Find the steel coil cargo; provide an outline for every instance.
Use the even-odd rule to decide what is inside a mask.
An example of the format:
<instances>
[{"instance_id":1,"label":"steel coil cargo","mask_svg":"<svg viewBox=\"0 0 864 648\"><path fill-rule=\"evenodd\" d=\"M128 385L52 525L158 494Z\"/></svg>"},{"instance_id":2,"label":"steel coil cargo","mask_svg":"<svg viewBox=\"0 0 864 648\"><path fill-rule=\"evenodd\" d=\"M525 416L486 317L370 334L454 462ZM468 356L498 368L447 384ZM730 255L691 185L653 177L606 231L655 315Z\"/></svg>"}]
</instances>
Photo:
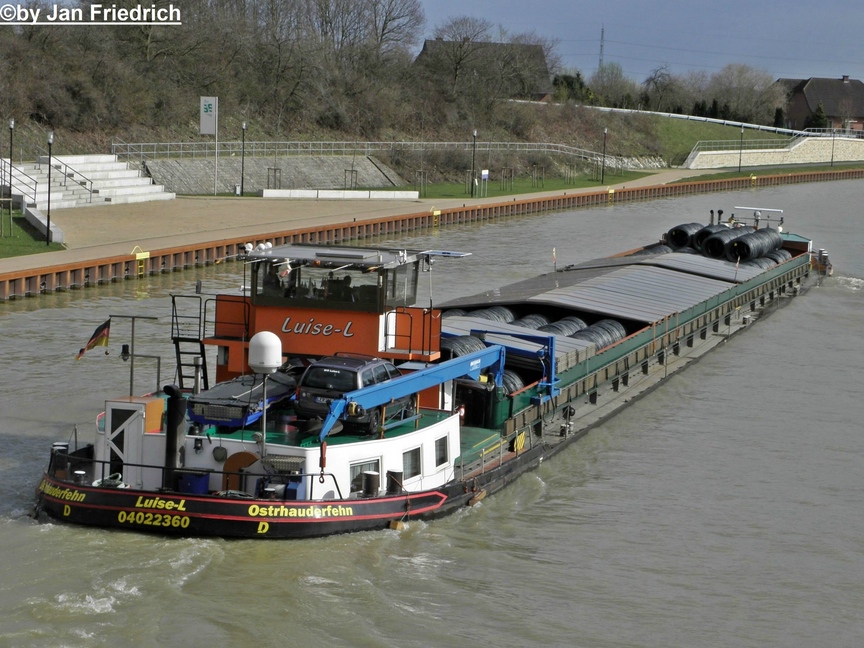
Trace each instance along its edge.
<instances>
[{"instance_id":1,"label":"steel coil cargo","mask_svg":"<svg viewBox=\"0 0 864 648\"><path fill-rule=\"evenodd\" d=\"M791 259L791 253L786 250L780 249L779 250L775 250L765 255L767 258L771 258L779 264Z\"/></svg>"},{"instance_id":2,"label":"steel coil cargo","mask_svg":"<svg viewBox=\"0 0 864 648\"><path fill-rule=\"evenodd\" d=\"M769 228L763 228L731 240L726 244L726 258L730 261L747 261L764 256L782 246L782 238L776 230Z\"/></svg>"},{"instance_id":3,"label":"steel coil cargo","mask_svg":"<svg viewBox=\"0 0 864 648\"><path fill-rule=\"evenodd\" d=\"M672 248L664 244L654 244L646 247L633 253L632 256L640 255L653 254L661 254L670 253L674 250Z\"/></svg>"},{"instance_id":4,"label":"steel coil cargo","mask_svg":"<svg viewBox=\"0 0 864 648\"><path fill-rule=\"evenodd\" d=\"M704 240L715 233L729 229L726 225L720 224L719 223L706 226L695 233L691 239L691 245L696 249L701 251Z\"/></svg>"},{"instance_id":5,"label":"steel coil cargo","mask_svg":"<svg viewBox=\"0 0 864 648\"><path fill-rule=\"evenodd\" d=\"M627 336L626 329L618 321L610 319L605 319L597 322L594 326L608 331L614 342L620 341Z\"/></svg>"},{"instance_id":6,"label":"steel coil cargo","mask_svg":"<svg viewBox=\"0 0 864 648\"><path fill-rule=\"evenodd\" d=\"M587 327L587 323L579 317L570 315L558 320L559 323L567 322L577 326L577 330L583 329Z\"/></svg>"},{"instance_id":7,"label":"steel coil cargo","mask_svg":"<svg viewBox=\"0 0 864 648\"><path fill-rule=\"evenodd\" d=\"M525 386L524 382L519 374L509 369L505 369L502 374L502 384L506 393L509 394L522 390Z\"/></svg>"},{"instance_id":8,"label":"steel coil cargo","mask_svg":"<svg viewBox=\"0 0 864 648\"><path fill-rule=\"evenodd\" d=\"M694 222L679 225L670 229L667 233L666 240L669 245L674 248L680 248L689 245L691 241L691 237L704 227L701 223Z\"/></svg>"},{"instance_id":9,"label":"steel coil cargo","mask_svg":"<svg viewBox=\"0 0 864 648\"><path fill-rule=\"evenodd\" d=\"M542 326L550 324L549 318L541 314L530 314L521 318L511 321L510 324L516 326L533 329L538 329Z\"/></svg>"},{"instance_id":10,"label":"steel coil cargo","mask_svg":"<svg viewBox=\"0 0 864 648\"><path fill-rule=\"evenodd\" d=\"M443 318L466 315L468 312L463 309L458 308L454 308L443 312L442 315Z\"/></svg>"},{"instance_id":11,"label":"steel coil cargo","mask_svg":"<svg viewBox=\"0 0 864 648\"><path fill-rule=\"evenodd\" d=\"M715 259L726 259L726 246L732 241L738 238L754 231L752 227L740 227L732 229L726 229L717 232L709 236L703 241L701 249L703 255Z\"/></svg>"},{"instance_id":12,"label":"steel coil cargo","mask_svg":"<svg viewBox=\"0 0 864 648\"><path fill-rule=\"evenodd\" d=\"M563 336L569 336L585 328L585 324L580 319L581 324L574 321L569 320L565 318L542 326L537 329L537 331L550 333Z\"/></svg>"},{"instance_id":13,"label":"steel coil cargo","mask_svg":"<svg viewBox=\"0 0 864 648\"><path fill-rule=\"evenodd\" d=\"M766 256L750 260L746 262L742 262L741 265L751 267L758 267L767 270L776 265L775 261Z\"/></svg>"},{"instance_id":14,"label":"steel coil cargo","mask_svg":"<svg viewBox=\"0 0 864 648\"><path fill-rule=\"evenodd\" d=\"M626 331L620 323L614 320L606 319L598 322L569 336L571 339L580 339L594 343L596 350L598 351L612 345L626 337Z\"/></svg>"},{"instance_id":15,"label":"steel coil cargo","mask_svg":"<svg viewBox=\"0 0 864 648\"><path fill-rule=\"evenodd\" d=\"M463 336L445 337L441 337L440 347L444 360L466 355L473 352L483 350L487 347L479 338L468 335Z\"/></svg>"},{"instance_id":16,"label":"steel coil cargo","mask_svg":"<svg viewBox=\"0 0 864 648\"><path fill-rule=\"evenodd\" d=\"M611 340L606 332L601 329L597 329L589 327L569 336L571 339L578 339L593 343L597 351L611 344Z\"/></svg>"},{"instance_id":17,"label":"steel coil cargo","mask_svg":"<svg viewBox=\"0 0 864 648\"><path fill-rule=\"evenodd\" d=\"M511 322L516 318L514 313L508 308L501 306L494 306L486 308L475 310L468 313L469 316L505 323Z\"/></svg>"}]
</instances>

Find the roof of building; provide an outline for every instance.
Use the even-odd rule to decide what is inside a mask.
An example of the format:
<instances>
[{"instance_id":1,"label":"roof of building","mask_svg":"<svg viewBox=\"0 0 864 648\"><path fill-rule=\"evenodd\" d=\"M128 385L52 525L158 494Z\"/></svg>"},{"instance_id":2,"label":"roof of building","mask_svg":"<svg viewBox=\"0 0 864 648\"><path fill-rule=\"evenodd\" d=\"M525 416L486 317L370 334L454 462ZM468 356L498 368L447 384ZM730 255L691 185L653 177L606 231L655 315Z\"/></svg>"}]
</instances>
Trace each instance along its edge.
<instances>
[{"instance_id":1,"label":"roof of building","mask_svg":"<svg viewBox=\"0 0 864 648\"><path fill-rule=\"evenodd\" d=\"M777 82L785 86L790 94L802 93L810 110L815 111L821 102L825 115L834 116L864 116L864 82L844 76L841 78L814 78L802 79L780 78Z\"/></svg>"}]
</instances>

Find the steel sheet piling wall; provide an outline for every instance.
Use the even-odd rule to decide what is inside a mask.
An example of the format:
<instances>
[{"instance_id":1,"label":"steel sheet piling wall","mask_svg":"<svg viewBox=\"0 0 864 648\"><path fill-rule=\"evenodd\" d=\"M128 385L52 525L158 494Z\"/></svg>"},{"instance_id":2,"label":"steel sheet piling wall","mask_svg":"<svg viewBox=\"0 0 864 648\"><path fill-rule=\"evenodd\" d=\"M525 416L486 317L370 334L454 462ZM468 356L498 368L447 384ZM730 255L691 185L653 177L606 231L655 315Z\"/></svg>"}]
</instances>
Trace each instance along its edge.
<instances>
[{"instance_id":1,"label":"steel sheet piling wall","mask_svg":"<svg viewBox=\"0 0 864 648\"><path fill-rule=\"evenodd\" d=\"M510 200L496 203L452 208L433 213L426 212L389 217L366 221L274 232L268 235L238 240L222 240L181 247L149 251L149 258L144 260L143 273L139 272L139 262L134 254L0 274L0 301L36 296L40 294L89 287L106 283L142 278L150 275L210 265L236 259L247 242L255 245L267 241L277 245L288 243L340 243L460 224L488 222L501 218L635 201L776 185L864 178L864 169L853 169L782 174L717 180L709 180L630 188L606 189L589 193L578 193Z\"/></svg>"}]
</instances>

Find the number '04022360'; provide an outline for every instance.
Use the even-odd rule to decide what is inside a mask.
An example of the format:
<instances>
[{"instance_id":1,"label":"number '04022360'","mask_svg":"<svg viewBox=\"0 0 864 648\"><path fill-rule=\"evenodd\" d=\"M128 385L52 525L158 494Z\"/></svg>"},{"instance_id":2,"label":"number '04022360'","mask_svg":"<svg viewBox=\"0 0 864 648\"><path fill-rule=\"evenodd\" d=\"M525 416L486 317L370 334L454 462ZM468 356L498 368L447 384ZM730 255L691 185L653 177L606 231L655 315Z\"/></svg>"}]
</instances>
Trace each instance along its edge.
<instances>
[{"instance_id":1,"label":"number '04022360'","mask_svg":"<svg viewBox=\"0 0 864 648\"><path fill-rule=\"evenodd\" d=\"M132 524L168 528L188 528L190 524L190 519L188 516L138 511L120 511L118 514L118 522Z\"/></svg>"}]
</instances>

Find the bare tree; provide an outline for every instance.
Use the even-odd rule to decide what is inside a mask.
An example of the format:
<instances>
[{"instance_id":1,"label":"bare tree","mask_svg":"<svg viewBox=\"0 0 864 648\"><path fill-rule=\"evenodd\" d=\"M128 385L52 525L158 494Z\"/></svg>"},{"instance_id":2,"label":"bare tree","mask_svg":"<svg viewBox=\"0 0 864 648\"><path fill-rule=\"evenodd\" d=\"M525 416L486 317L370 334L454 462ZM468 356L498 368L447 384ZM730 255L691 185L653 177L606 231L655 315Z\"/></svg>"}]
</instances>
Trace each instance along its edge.
<instances>
[{"instance_id":1,"label":"bare tree","mask_svg":"<svg viewBox=\"0 0 864 648\"><path fill-rule=\"evenodd\" d=\"M643 83L643 85L655 111L673 110L668 104L669 97L672 93L674 89L675 81L667 65L653 69ZM664 100L668 103L664 105Z\"/></svg>"},{"instance_id":2,"label":"bare tree","mask_svg":"<svg viewBox=\"0 0 864 648\"><path fill-rule=\"evenodd\" d=\"M415 45L425 21L423 10L419 0L368 0L367 20L369 21L369 32L379 54L384 55L396 49L406 49Z\"/></svg>"},{"instance_id":3,"label":"bare tree","mask_svg":"<svg viewBox=\"0 0 864 648\"><path fill-rule=\"evenodd\" d=\"M616 62L605 62L592 76L589 82L591 89L601 104L614 107L635 108L637 104L637 99L639 94L638 85L633 81L625 77L621 65Z\"/></svg>"},{"instance_id":4,"label":"bare tree","mask_svg":"<svg viewBox=\"0 0 864 648\"><path fill-rule=\"evenodd\" d=\"M785 106L785 90L774 83L773 77L766 71L756 69L744 64L730 64L711 77L708 88L709 97L717 100L720 105L729 105L729 115L735 119L763 124L773 123L775 108Z\"/></svg>"}]
</instances>

